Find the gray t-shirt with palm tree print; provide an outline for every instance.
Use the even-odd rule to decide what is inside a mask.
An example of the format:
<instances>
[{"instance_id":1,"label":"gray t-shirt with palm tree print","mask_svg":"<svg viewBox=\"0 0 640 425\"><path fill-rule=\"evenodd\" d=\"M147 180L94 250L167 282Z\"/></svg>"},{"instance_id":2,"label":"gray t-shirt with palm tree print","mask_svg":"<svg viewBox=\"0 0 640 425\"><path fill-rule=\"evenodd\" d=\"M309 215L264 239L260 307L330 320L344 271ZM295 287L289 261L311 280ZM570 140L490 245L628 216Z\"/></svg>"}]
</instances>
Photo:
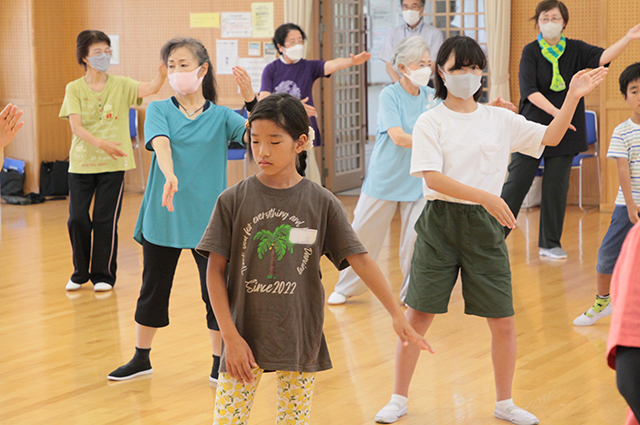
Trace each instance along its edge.
<instances>
[{"instance_id":1,"label":"gray t-shirt with palm tree print","mask_svg":"<svg viewBox=\"0 0 640 425\"><path fill-rule=\"evenodd\" d=\"M197 250L204 255L213 252L229 260L228 294L230 307L235 324L239 332L249 345L260 368L267 370L314 372L332 368L331 362L322 328L324 319L324 290L321 280L320 260L323 254L340 270L349 266L346 257L366 252L349 223L346 211L341 203L332 193L307 179L290 188L276 189L266 186L253 176L226 190L219 197L210 221ZM226 372L223 349L221 371Z\"/></svg>"}]
</instances>

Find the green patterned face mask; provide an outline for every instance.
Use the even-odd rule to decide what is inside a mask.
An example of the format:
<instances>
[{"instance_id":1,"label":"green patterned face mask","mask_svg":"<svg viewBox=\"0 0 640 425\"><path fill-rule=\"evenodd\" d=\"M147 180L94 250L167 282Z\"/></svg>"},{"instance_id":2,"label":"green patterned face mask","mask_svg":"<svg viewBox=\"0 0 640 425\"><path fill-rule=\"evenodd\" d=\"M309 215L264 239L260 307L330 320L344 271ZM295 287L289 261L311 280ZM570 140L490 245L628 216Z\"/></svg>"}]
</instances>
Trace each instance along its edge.
<instances>
[{"instance_id":1,"label":"green patterned face mask","mask_svg":"<svg viewBox=\"0 0 640 425\"><path fill-rule=\"evenodd\" d=\"M547 43L542 36L542 34L539 34L537 39L543 56L552 64L553 70L552 82L550 88L552 90L558 92L562 91L566 89L566 84L559 71L558 61L564 52L566 47L566 39L562 34L560 40L556 46L552 46Z\"/></svg>"}]
</instances>

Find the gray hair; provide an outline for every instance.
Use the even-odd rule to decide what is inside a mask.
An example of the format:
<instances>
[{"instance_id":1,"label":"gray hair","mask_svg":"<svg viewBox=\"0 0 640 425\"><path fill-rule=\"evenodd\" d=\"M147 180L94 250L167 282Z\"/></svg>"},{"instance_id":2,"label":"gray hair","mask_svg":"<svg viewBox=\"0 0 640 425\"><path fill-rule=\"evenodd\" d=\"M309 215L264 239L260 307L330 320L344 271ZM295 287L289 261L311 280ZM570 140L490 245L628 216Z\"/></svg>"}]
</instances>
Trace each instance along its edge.
<instances>
[{"instance_id":1,"label":"gray hair","mask_svg":"<svg viewBox=\"0 0 640 425\"><path fill-rule=\"evenodd\" d=\"M391 65L396 72L400 73L398 68L400 64L407 66L411 63L415 63L420 61L425 51L429 52L429 44L420 36L411 36L413 37L406 38L400 41L393 51L392 56L392 61Z\"/></svg>"}]
</instances>

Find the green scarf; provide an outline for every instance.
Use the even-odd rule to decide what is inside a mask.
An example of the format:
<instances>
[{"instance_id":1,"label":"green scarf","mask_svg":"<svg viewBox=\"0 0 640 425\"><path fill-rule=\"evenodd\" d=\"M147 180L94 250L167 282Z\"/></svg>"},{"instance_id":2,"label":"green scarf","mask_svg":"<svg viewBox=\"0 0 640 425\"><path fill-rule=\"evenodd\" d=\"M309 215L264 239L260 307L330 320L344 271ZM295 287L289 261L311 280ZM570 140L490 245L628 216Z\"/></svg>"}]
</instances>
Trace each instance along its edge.
<instances>
[{"instance_id":1,"label":"green scarf","mask_svg":"<svg viewBox=\"0 0 640 425\"><path fill-rule=\"evenodd\" d=\"M566 47L566 40L563 34L559 42L556 46L550 46L542 36L540 33L537 38L539 46L540 46L542 55L552 64L553 70L552 82L550 88L552 90L558 92L562 91L566 89L566 84L559 71L558 61L564 52Z\"/></svg>"}]
</instances>

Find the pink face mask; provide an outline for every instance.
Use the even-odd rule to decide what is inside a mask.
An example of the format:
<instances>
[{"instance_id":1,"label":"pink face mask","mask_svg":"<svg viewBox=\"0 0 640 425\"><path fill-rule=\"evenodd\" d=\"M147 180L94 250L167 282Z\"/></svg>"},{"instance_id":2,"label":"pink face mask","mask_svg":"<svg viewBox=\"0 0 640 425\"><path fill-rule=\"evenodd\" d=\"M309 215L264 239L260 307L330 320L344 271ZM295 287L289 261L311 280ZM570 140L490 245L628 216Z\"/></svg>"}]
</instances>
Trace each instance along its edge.
<instances>
[{"instance_id":1,"label":"pink face mask","mask_svg":"<svg viewBox=\"0 0 640 425\"><path fill-rule=\"evenodd\" d=\"M183 95L191 94L197 91L205 76L198 78L197 75L201 67L198 68L190 72L175 72L168 75L169 82L171 87L177 92Z\"/></svg>"}]
</instances>

